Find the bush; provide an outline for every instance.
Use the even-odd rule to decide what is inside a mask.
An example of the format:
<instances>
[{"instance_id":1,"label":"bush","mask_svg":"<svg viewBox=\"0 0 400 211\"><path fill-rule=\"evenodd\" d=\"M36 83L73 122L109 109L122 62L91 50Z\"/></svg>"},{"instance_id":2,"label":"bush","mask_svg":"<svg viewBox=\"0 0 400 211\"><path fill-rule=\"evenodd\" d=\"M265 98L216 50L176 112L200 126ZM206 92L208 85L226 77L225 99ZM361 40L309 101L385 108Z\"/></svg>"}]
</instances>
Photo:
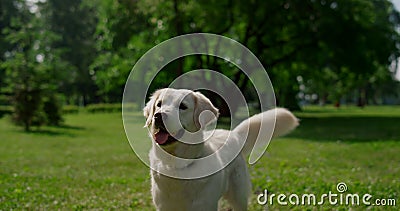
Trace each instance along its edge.
<instances>
[{"instance_id":1,"label":"bush","mask_svg":"<svg viewBox=\"0 0 400 211\"><path fill-rule=\"evenodd\" d=\"M49 96L44 100L43 109L43 110L45 114L46 123L49 125L57 126L61 124L63 122L62 115L62 108L60 100L60 98L53 94Z\"/></svg>"},{"instance_id":2,"label":"bush","mask_svg":"<svg viewBox=\"0 0 400 211\"><path fill-rule=\"evenodd\" d=\"M111 104L101 103L99 104L91 104L82 109L78 106L74 105L65 105L62 110L63 114L74 114L78 113L82 111L90 113L104 113L121 112L122 110L122 105L118 103ZM127 111L133 111L137 108L136 104L130 103L124 106Z\"/></svg>"},{"instance_id":3,"label":"bush","mask_svg":"<svg viewBox=\"0 0 400 211\"><path fill-rule=\"evenodd\" d=\"M41 89L16 89L12 98L13 109L12 120L16 125L21 125L25 127L25 131L30 131L30 128L32 125L39 126L46 122L42 119L43 115L41 114L42 98L43 94Z\"/></svg>"},{"instance_id":4,"label":"bush","mask_svg":"<svg viewBox=\"0 0 400 211\"><path fill-rule=\"evenodd\" d=\"M9 96L5 95L0 92L0 105L7 105L9 104L10 98Z\"/></svg>"},{"instance_id":5,"label":"bush","mask_svg":"<svg viewBox=\"0 0 400 211\"><path fill-rule=\"evenodd\" d=\"M43 125L53 125L57 126L61 124L63 120L62 117L62 108L59 96L55 93L50 90L36 89L28 90L21 89L17 89L11 98L12 105L6 110L0 112L1 113L7 113L11 114L11 120L17 125L23 126L25 129L25 131L30 131L30 126L35 126L39 127Z\"/></svg>"},{"instance_id":6,"label":"bush","mask_svg":"<svg viewBox=\"0 0 400 211\"><path fill-rule=\"evenodd\" d=\"M10 106L0 106L0 118L4 116L4 115L8 115L12 114L13 110L12 112L12 107Z\"/></svg>"},{"instance_id":7,"label":"bush","mask_svg":"<svg viewBox=\"0 0 400 211\"><path fill-rule=\"evenodd\" d=\"M117 112L121 112L122 110L122 105L120 104L92 104L85 107L86 111L90 113L106 113Z\"/></svg>"},{"instance_id":8,"label":"bush","mask_svg":"<svg viewBox=\"0 0 400 211\"><path fill-rule=\"evenodd\" d=\"M138 105L133 103L125 103L124 106L125 111L130 111L128 112L137 111L138 107Z\"/></svg>"},{"instance_id":9,"label":"bush","mask_svg":"<svg viewBox=\"0 0 400 211\"><path fill-rule=\"evenodd\" d=\"M117 112L121 112L122 110L122 104L118 103L114 103L116 104L92 104L85 107L85 110L90 113L106 113ZM131 111L132 111L138 107L134 104L130 103L130 104L125 105L125 109Z\"/></svg>"},{"instance_id":10,"label":"bush","mask_svg":"<svg viewBox=\"0 0 400 211\"><path fill-rule=\"evenodd\" d=\"M80 106L72 105L64 105L62 109L62 113L65 114L75 114L79 113L80 108L78 107Z\"/></svg>"}]
</instances>

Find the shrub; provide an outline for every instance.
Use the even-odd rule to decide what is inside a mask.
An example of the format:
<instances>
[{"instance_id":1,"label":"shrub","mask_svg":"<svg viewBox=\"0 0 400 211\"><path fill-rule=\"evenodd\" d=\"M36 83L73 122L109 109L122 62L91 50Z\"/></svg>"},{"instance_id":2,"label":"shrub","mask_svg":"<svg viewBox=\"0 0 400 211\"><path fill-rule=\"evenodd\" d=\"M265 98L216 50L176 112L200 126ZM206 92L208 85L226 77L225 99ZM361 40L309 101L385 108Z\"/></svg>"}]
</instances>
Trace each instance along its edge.
<instances>
[{"instance_id":1,"label":"shrub","mask_svg":"<svg viewBox=\"0 0 400 211\"><path fill-rule=\"evenodd\" d=\"M122 104L118 103L114 103L116 104L92 104L85 107L85 110L90 113L106 113L117 112L121 112L122 110ZM132 111L138 107L135 104L131 103L126 105L125 104L125 109L131 111Z\"/></svg>"},{"instance_id":2,"label":"shrub","mask_svg":"<svg viewBox=\"0 0 400 211\"><path fill-rule=\"evenodd\" d=\"M43 106L43 110L45 115L46 123L49 125L57 126L61 124L63 122L62 115L62 108L60 100L55 94L52 94L45 98Z\"/></svg>"},{"instance_id":3,"label":"shrub","mask_svg":"<svg viewBox=\"0 0 400 211\"><path fill-rule=\"evenodd\" d=\"M4 115L8 115L12 114L12 107L10 106L0 106L0 118L4 116Z\"/></svg>"},{"instance_id":4,"label":"shrub","mask_svg":"<svg viewBox=\"0 0 400 211\"><path fill-rule=\"evenodd\" d=\"M15 124L19 125L23 125L26 131L30 131L30 126L34 125L39 126L45 123L43 120L41 113L40 115L41 110L42 98L42 90L38 89L16 89L13 97L12 98L13 108L12 120Z\"/></svg>"},{"instance_id":5,"label":"shrub","mask_svg":"<svg viewBox=\"0 0 400 211\"><path fill-rule=\"evenodd\" d=\"M62 113L65 114L75 114L79 113L80 108L78 107L80 106L72 105L64 105L62 109Z\"/></svg>"},{"instance_id":6,"label":"shrub","mask_svg":"<svg viewBox=\"0 0 400 211\"><path fill-rule=\"evenodd\" d=\"M65 114L75 114L81 112L82 110L87 112L90 113L104 113L121 112L122 110L122 105L118 103L111 104L101 103L99 104L91 104L87 105L84 109L82 109L78 106L74 105L67 105L63 106L62 113ZM132 111L136 110L137 106L136 104L130 103L125 105L125 109L128 111Z\"/></svg>"},{"instance_id":7,"label":"shrub","mask_svg":"<svg viewBox=\"0 0 400 211\"><path fill-rule=\"evenodd\" d=\"M128 112L137 111L138 107L138 105L133 103L125 103L124 106L125 111L130 111Z\"/></svg>"},{"instance_id":8,"label":"shrub","mask_svg":"<svg viewBox=\"0 0 400 211\"><path fill-rule=\"evenodd\" d=\"M85 107L86 111L90 113L107 113L116 112L120 112L122 111L122 107L121 104L92 104Z\"/></svg>"}]
</instances>

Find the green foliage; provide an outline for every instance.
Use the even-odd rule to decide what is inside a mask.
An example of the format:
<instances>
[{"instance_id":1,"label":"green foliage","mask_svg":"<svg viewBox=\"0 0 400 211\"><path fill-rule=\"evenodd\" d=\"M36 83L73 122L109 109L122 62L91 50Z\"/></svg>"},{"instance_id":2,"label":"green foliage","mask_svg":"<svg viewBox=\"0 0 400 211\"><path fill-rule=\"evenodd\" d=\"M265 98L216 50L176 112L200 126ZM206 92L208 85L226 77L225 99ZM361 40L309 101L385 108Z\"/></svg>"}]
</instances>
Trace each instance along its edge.
<instances>
[{"instance_id":1,"label":"green foliage","mask_svg":"<svg viewBox=\"0 0 400 211\"><path fill-rule=\"evenodd\" d=\"M62 109L62 113L65 114L75 114L79 113L80 109L79 106L73 105L64 105Z\"/></svg>"},{"instance_id":2,"label":"green foliage","mask_svg":"<svg viewBox=\"0 0 400 211\"><path fill-rule=\"evenodd\" d=\"M49 125L58 126L63 122L62 113L62 103L59 98L55 94L51 94L50 96L45 97L43 106L43 110L45 114L47 123Z\"/></svg>"},{"instance_id":3,"label":"green foliage","mask_svg":"<svg viewBox=\"0 0 400 211\"><path fill-rule=\"evenodd\" d=\"M85 104L90 103L96 100L96 87L93 80L93 75L90 74L89 67L95 56L95 41L94 34L97 22L95 7L98 1L73 0L69 1L57 0L49 0L39 4L40 8L41 17L43 24L49 32L56 34L60 38L51 43L50 48L59 50L58 56L65 65L61 73L63 80L58 86L58 91L62 93L67 97L69 102L77 104L81 103Z\"/></svg>"},{"instance_id":4,"label":"green foliage","mask_svg":"<svg viewBox=\"0 0 400 211\"><path fill-rule=\"evenodd\" d=\"M87 106L86 106L85 110L90 113L104 113L117 112L121 112L122 110L121 104L92 104Z\"/></svg>"},{"instance_id":5,"label":"green foliage","mask_svg":"<svg viewBox=\"0 0 400 211\"><path fill-rule=\"evenodd\" d=\"M367 103L383 103L388 95L394 98L398 96L389 87L398 87L393 78L400 53L398 48L400 41L399 31L400 15L389 0L306 0L302 1L260 0L201 0L197 1L159 0L132 1L126 0L117 1L109 0L75 0L69 1L57 0L39 1L35 3L31 1L14 0L0 2L0 57L2 64L0 68L0 94L10 96L13 92L9 84L22 82L13 80L29 74L31 87L41 84L39 90L52 90L63 95L65 99L63 103L84 106L88 104L120 102L125 83L132 67L145 52L159 43L177 35L199 32L215 33L235 39L250 49L259 59L268 72L275 89L278 105L294 109L299 109L298 101L307 101L297 95L307 96L312 95L318 98L312 102L340 102L346 99L356 99L361 106ZM247 101L256 102L252 85L246 75L232 65L221 59L210 56L189 56L175 61L165 67L150 86L149 92L165 86L176 77L193 69L212 69L220 72L229 77L243 91ZM133 89L141 88L147 76L145 72L134 78ZM208 93L223 113L227 113L224 102L214 94ZM15 73L10 70L11 66L21 69ZM213 83L212 78L204 77L207 83ZM298 77L303 79L299 88Z\"/></svg>"},{"instance_id":6,"label":"green foliage","mask_svg":"<svg viewBox=\"0 0 400 211\"><path fill-rule=\"evenodd\" d=\"M143 14L146 13L139 8L140 1L121 1L103 0L99 5L99 20L96 31L97 41L96 46L98 51L98 55L90 67L90 71L98 88L98 93L101 97L103 102L121 102L122 98L122 94L126 80L134 64L147 50L151 48L154 42L153 27L148 21L149 15Z\"/></svg>"},{"instance_id":7,"label":"green foliage","mask_svg":"<svg viewBox=\"0 0 400 211\"><path fill-rule=\"evenodd\" d=\"M5 0L1 0L0 3L0 62L4 62L6 59L7 51L12 48L15 44L9 42L3 34L3 30L8 28L11 27L13 16L18 13L18 10L17 5L23 1L21 0L9 1ZM5 72L4 68L0 66L0 88L3 86L5 77ZM1 94L1 90L0 90L0 94Z\"/></svg>"},{"instance_id":8,"label":"green foliage","mask_svg":"<svg viewBox=\"0 0 400 211\"><path fill-rule=\"evenodd\" d=\"M42 95L41 91L36 89L37 90L29 90L31 91L23 90L14 90L13 103L14 110L12 120L17 124L25 126L25 131L29 131L31 126L34 125L39 126L44 124L44 120L41 108L42 101L41 100Z\"/></svg>"},{"instance_id":9,"label":"green foliage","mask_svg":"<svg viewBox=\"0 0 400 211\"><path fill-rule=\"evenodd\" d=\"M121 112L122 110L122 106L120 103L110 104L103 103L99 104L90 104L84 107L74 106L76 105L67 105L63 106L62 111L65 114L75 114L83 112L84 113L106 113ZM138 106L135 104L126 104L124 107L126 112L127 111L131 111L130 112L138 109Z\"/></svg>"},{"instance_id":10,"label":"green foliage","mask_svg":"<svg viewBox=\"0 0 400 211\"><path fill-rule=\"evenodd\" d=\"M39 126L44 124L48 121L52 124L56 123L61 116L55 117L55 113L47 114L48 119L46 121L46 115L44 109L48 109L48 103L46 104L44 100L44 96L54 94L56 85L59 81L58 68L64 63L58 59L57 51L49 51L52 42L58 38L56 35L41 27L42 21L31 14L26 7L22 7L12 20L10 27L4 29L3 32L8 42L14 45L8 52L7 60L1 64L1 68L5 70L5 81L6 86L2 89L9 94L13 108L13 121L18 124L23 125L26 131L29 131L31 126L35 125Z\"/></svg>"},{"instance_id":11,"label":"green foliage","mask_svg":"<svg viewBox=\"0 0 400 211\"><path fill-rule=\"evenodd\" d=\"M13 111L11 106L0 106L0 118L4 117L3 116L12 114Z\"/></svg>"},{"instance_id":12,"label":"green foliage","mask_svg":"<svg viewBox=\"0 0 400 211\"><path fill-rule=\"evenodd\" d=\"M128 53L138 52L140 56L140 49L147 49L163 40L181 34L196 32L207 32L220 34L233 38L248 47L261 61L268 71L276 90L279 105L294 109L299 108L296 99L299 88L296 80L298 76L302 76L309 93L316 94L322 103L327 100L334 102L340 101L345 95L357 91L363 92L370 86L378 87L394 79L389 70L391 64L395 62L399 54L397 46L400 41L397 29L399 25L399 15L390 1L384 0L365 1L359 0L328 1L324 0L292 1L284 2L276 0L268 1L218 1L212 0L190 1L156 1L150 0L133 3L122 2L111 4L107 1L103 2L106 13L102 13L102 17L110 17L114 21L104 18L105 22L100 21L98 30L108 39L102 39L101 46L114 51L122 50L124 56L116 57L124 60L126 55L134 60L138 58ZM161 74L155 79L153 89L168 85L170 78L196 68L205 68L219 71L228 76L245 92L251 92L251 86L243 73L219 60L206 55L181 59L165 68L165 74ZM124 70L125 64L111 55L105 56L101 55L93 67L99 70L106 65L101 61L108 61L111 67L106 74L99 74L104 93L111 93L109 84L113 84L110 75L119 67ZM393 78L385 81L372 80L381 69ZM122 12L127 8L136 8L128 12ZM131 46L128 37L136 41ZM132 16L129 21L124 21L127 16ZM138 33L134 33L135 29L139 29ZM119 39L122 43L115 44ZM131 51L125 52L126 47ZM119 29L128 29L123 32Z\"/></svg>"}]
</instances>

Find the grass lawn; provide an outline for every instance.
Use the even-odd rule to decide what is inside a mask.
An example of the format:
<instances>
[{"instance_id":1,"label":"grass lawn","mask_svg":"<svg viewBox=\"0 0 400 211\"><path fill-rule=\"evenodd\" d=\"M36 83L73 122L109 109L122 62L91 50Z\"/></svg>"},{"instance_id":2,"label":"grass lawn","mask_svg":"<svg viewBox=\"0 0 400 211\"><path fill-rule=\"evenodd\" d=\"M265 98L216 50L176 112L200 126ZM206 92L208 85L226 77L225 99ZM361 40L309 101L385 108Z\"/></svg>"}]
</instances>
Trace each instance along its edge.
<instances>
[{"instance_id":1,"label":"grass lawn","mask_svg":"<svg viewBox=\"0 0 400 211\"><path fill-rule=\"evenodd\" d=\"M131 149L124 132L120 113L90 114L81 113L66 116L65 126L60 128L50 127L43 127L39 132L25 133L19 128L12 126L6 118L0 119L0 210L22 209L37 210L52 210L56 209L69 210L103 209L132 210L154 210L149 191L150 184L149 169L136 156ZM253 185L253 193L250 200L250 210L264 210L265 206L257 204L257 195L267 189L269 194L296 194L313 193L318 197L330 191L337 194L336 185L340 182L346 183L348 189L345 193L362 195L367 193L372 195L371 203L376 199L395 199L397 206L333 206L326 200L323 206L307 206L279 205L275 200L273 205L267 205L270 210L294 209L303 210L337 209L344 210L352 209L361 210L368 208L374 210L399 209L400 195L400 107L367 107L363 109L352 107L333 108L307 107L304 111L296 114L301 120L301 126L289 136L272 141L267 151L261 160L250 168ZM136 113L131 116L135 128L140 128L145 123L141 113ZM145 129L137 129L138 140L149 141Z\"/></svg>"}]
</instances>

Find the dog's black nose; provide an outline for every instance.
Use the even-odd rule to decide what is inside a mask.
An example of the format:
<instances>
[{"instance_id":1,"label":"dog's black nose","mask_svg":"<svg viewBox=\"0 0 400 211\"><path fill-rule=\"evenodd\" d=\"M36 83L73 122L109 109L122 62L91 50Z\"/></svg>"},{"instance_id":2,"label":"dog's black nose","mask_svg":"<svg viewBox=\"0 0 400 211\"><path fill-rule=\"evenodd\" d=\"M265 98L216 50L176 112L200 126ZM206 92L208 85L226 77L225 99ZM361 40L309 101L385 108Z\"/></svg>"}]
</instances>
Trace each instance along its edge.
<instances>
[{"instance_id":1,"label":"dog's black nose","mask_svg":"<svg viewBox=\"0 0 400 211\"><path fill-rule=\"evenodd\" d=\"M162 119L166 120L167 116L166 114L161 112L158 112L154 114L154 118L157 119Z\"/></svg>"},{"instance_id":2,"label":"dog's black nose","mask_svg":"<svg viewBox=\"0 0 400 211\"><path fill-rule=\"evenodd\" d=\"M154 119L156 127L157 126L161 126L165 125L163 123L163 121L166 121L167 117L167 115L166 114L161 112L158 112L154 114Z\"/></svg>"}]
</instances>

